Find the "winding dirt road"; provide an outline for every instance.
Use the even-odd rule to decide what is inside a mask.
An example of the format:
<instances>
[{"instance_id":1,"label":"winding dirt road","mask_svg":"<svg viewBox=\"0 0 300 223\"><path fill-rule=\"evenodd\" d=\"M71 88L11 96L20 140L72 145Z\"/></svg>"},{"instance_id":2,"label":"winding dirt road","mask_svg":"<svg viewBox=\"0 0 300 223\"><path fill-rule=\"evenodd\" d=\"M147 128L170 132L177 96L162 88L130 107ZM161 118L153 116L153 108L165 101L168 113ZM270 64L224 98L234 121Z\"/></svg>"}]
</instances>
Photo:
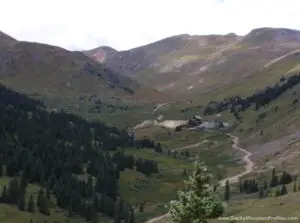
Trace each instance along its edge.
<instances>
[{"instance_id":1,"label":"winding dirt road","mask_svg":"<svg viewBox=\"0 0 300 223\"><path fill-rule=\"evenodd\" d=\"M240 177L241 177L252 172L254 165L253 161L250 160L250 156L253 154L248 151L238 146L239 142L239 137L233 135L228 133L227 135L232 138L233 143L232 146L233 149L238 150L244 153L245 154L242 159L246 163L245 167L245 171L244 171L241 173L234 176L223 179L219 183L222 188L224 186L226 181L229 180L230 184L238 182ZM168 215L168 213L165 214L151 219L145 222L146 223L154 223L163 219L167 217ZM183 147L176 149L177 150L182 150L187 149L198 146L203 143L201 142L194 144Z\"/></svg>"},{"instance_id":2,"label":"winding dirt road","mask_svg":"<svg viewBox=\"0 0 300 223\"><path fill-rule=\"evenodd\" d=\"M240 177L241 177L252 172L254 165L254 163L250 158L252 154L252 153L238 146L239 142L239 137L235 136L231 134L227 133L227 135L231 137L233 141L232 148L236 150L238 150L244 153L245 154L242 159L245 163L245 171L241 173L231 177L227 178L224 179L219 182L220 184L220 186L224 186L226 181L228 180L230 184L238 182Z\"/></svg>"}]
</instances>

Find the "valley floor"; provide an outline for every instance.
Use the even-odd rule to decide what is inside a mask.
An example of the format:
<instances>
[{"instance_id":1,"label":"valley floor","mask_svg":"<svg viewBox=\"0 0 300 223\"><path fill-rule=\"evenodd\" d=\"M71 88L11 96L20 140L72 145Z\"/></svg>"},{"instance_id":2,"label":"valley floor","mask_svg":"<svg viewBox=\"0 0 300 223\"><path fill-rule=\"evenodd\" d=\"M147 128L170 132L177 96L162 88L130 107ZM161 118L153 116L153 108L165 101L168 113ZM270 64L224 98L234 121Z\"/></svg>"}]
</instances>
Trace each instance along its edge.
<instances>
[{"instance_id":1,"label":"valley floor","mask_svg":"<svg viewBox=\"0 0 300 223\"><path fill-rule=\"evenodd\" d=\"M255 120L251 111L252 110L242 113L243 122L233 129L232 134L237 136L230 135L234 141L233 147L237 152L231 157L237 157L236 161L241 165L244 164L246 169L244 171L240 171L221 181L220 181L223 186L226 179L230 179L232 185L236 191L235 185L239 180L251 177L255 178L259 177L263 174L268 173L272 168L276 168L280 171L287 170L294 174L299 175L299 170L300 166L296 165L299 155L299 132L295 126L298 125L298 113L295 108L283 107L288 103L285 98L274 101L275 106L279 106L277 114L271 114L261 121L261 126L254 126ZM281 209L280 206L284 205L288 207L292 205L290 209L283 207L282 216L299 216L299 213L294 211L293 205L299 202L294 199L290 201L294 196L300 197L298 193L290 194L276 198L272 197L275 193L276 188L271 191L272 196L262 199L258 199L257 194L246 197L240 196L234 196L228 206L226 216L234 215L239 216L266 216L267 213L273 216L279 215ZM162 223L166 222L167 214L148 219L147 223ZM266 113L271 113L272 106L267 106L256 113L255 116ZM222 115L224 119L231 120L230 123L233 123L232 118L226 111ZM169 111L166 109L160 113L168 118ZM188 112L185 117L191 117L191 114L195 114L195 110L194 112ZM258 206L262 208L258 211L259 215L254 214ZM293 126L288 126L292 119L294 121ZM200 144L195 140L191 146ZM284 116L283 113L288 111L289 116ZM291 192L291 185L288 185L288 191ZM236 145L241 137L240 146ZM177 118L182 119L184 116L180 115ZM188 144L182 148L190 148ZM156 133L151 133L153 137ZM224 142L224 138L219 141ZM162 109L166 108L164 104ZM243 209L244 205L248 206ZM266 211L264 214L264 208Z\"/></svg>"}]
</instances>

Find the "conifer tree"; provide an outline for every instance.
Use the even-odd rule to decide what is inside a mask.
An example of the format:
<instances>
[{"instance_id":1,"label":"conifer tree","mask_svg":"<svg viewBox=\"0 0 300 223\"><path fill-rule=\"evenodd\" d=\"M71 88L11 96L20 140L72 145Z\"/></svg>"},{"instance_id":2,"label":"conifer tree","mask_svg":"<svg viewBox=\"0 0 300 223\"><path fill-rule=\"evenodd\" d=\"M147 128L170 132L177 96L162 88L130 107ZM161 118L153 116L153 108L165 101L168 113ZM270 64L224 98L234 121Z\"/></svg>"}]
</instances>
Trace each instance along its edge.
<instances>
[{"instance_id":1,"label":"conifer tree","mask_svg":"<svg viewBox=\"0 0 300 223\"><path fill-rule=\"evenodd\" d=\"M167 155L170 156L171 156L171 151L169 150L167 150Z\"/></svg>"},{"instance_id":2,"label":"conifer tree","mask_svg":"<svg viewBox=\"0 0 300 223\"><path fill-rule=\"evenodd\" d=\"M263 198L264 196L264 188L262 185L259 190L259 198Z\"/></svg>"},{"instance_id":3,"label":"conifer tree","mask_svg":"<svg viewBox=\"0 0 300 223\"><path fill-rule=\"evenodd\" d=\"M270 183L270 187L272 187L270 188L278 186L279 184L278 176L276 175L274 175L274 177L273 175Z\"/></svg>"},{"instance_id":4,"label":"conifer tree","mask_svg":"<svg viewBox=\"0 0 300 223\"><path fill-rule=\"evenodd\" d=\"M135 223L135 219L133 206L132 208L130 205L130 218L129 223Z\"/></svg>"},{"instance_id":5,"label":"conifer tree","mask_svg":"<svg viewBox=\"0 0 300 223\"><path fill-rule=\"evenodd\" d=\"M8 202L13 204L17 204L19 196L20 191L19 190L19 186L18 179L16 178L14 178L10 180L8 190Z\"/></svg>"},{"instance_id":6,"label":"conifer tree","mask_svg":"<svg viewBox=\"0 0 300 223\"><path fill-rule=\"evenodd\" d=\"M268 189L268 184L266 180L264 182L263 189L266 190Z\"/></svg>"},{"instance_id":7,"label":"conifer tree","mask_svg":"<svg viewBox=\"0 0 300 223\"><path fill-rule=\"evenodd\" d=\"M4 176L4 166L2 165L0 165L0 175L1 177Z\"/></svg>"},{"instance_id":8,"label":"conifer tree","mask_svg":"<svg viewBox=\"0 0 300 223\"><path fill-rule=\"evenodd\" d=\"M3 203L7 203L9 198L8 190L6 185L4 185L1 196L1 200Z\"/></svg>"},{"instance_id":9,"label":"conifer tree","mask_svg":"<svg viewBox=\"0 0 300 223\"><path fill-rule=\"evenodd\" d=\"M217 190L217 184L214 184L213 187L213 192L216 192Z\"/></svg>"},{"instance_id":10,"label":"conifer tree","mask_svg":"<svg viewBox=\"0 0 300 223\"><path fill-rule=\"evenodd\" d=\"M275 168L273 168L272 172L272 176L270 184L270 188L275 187L279 185L279 181L275 171Z\"/></svg>"},{"instance_id":11,"label":"conifer tree","mask_svg":"<svg viewBox=\"0 0 300 223\"><path fill-rule=\"evenodd\" d=\"M139 210L141 213L144 211L144 203L140 203Z\"/></svg>"},{"instance_id":12,"label":"conifer tree","mask_svg":"<svg viewBox=\"0 0 300 223\"><path fill-rule=\"evenodd\" d=\"M240 193L243 193L243 186L241 180L239 180L239 189Z\"/></svg>"},{"instance_id":13,"label":"conifer tree","mask_svg":"<svg viewBox=\"0 0 300 223\"><path fill-rule=\"evenodd\" d=\"M23 171L20 176L20 190L25 190L27 186L27 180L25 175Z\"/></svg>"},{"instance_id":14,"label":"conifer tree","mask_svg":"<svg viewBox=\"0 0 300 223\"><path fill-rule=\"evenodd\" d=\"M278 187L275 192L275 197L276 197L280 196L281 192Z\"/></svg>"},{"instance_id":15,"label":"conifer tree","mask_svg":"<svg viewBox=\"0 0 300 223\"><path fill-rule=\"evenodd\" d=\"M45 215L50 215L49 202L46 196L45 195L44 190L41 188L38 195L38 204L37 204L39 208L39 212Z\"/></svg>"},{"instance_id":16,"label":"conifer tree","mask_svg":"<svg viewBox=\"0 0 300 223\"><path fill-rule=\"evenodd\" d=\"M191 177L185 182L187 186L188 190L186 191L178 191L178 199L170 202L170 207L169 211L170 217L171 222L178 223L202 223L207 222L207 219L217 217L222 215L224 211L224 207L222 203L219 199L213 192L213 186L211 182L212 176L207 170L207 167L200 162L198 157L197 157L194 164L194 171Z\"/></svg>"},{"instance_id":17,"label":"conifer tree","mask_svg":"<svg viewBox=\"0 0 300 223\"><path fill-rule=\"evenodd\" d=\"M25 211L25 196L26 192L25 189L22 189L20 192L18 200L18 209L22 211Z\"/></svg>"},{"instance_id":18,"label":"conifer tree","mask_svg":"<svg viewBox=\"0 0 300 223\"><path fill-rule=\"evenodd\" d=\"M87 186L87 191L88 197L92 197L93 193L93 180L91 176L88 177Z\"/></svg>"},{"instance_id":19,"label":"conifer tree","mask_svg":"<svg viewBox=\"0 0 300 223\"><path fill-rule=\"evenodd\" d=\"M186 177L187 175L187 170L185 168L183 171L183 176Z\"/></svg>"},{"instance_id":20,"label":"conifer tree","mask_svg":"<svg viewBox=\"0 0 300 223\"><path fill-rule=\"evenodd\" d=\"M230 197L230 189L229 180L226 180L225 187L224 195L224 199L227 203L229 201Z\"/></svg>"},{"instance_id":21,"label":"conifer tree","mask_svg":"<svg viewBox=\"0 0 300 223\"><path fill-rule=\"evenodd\" d=\"M44 200L45 199L44 195L44 191L41 187L38 193L37 202L37 206L40 207Z\"/></svg>"},{"instance_id":22,"label":"conifer tree","mask_svg":"<svg viewBox=\"0 0 300 223\"><path fill-rule=\"evenodd\" d=\"M48 200L49 202L51 198L51 192L49 187L46 187L46 197Z\"/></svg>"},{"instance_id":23,"label":"conifer tree","mask_svg":"<svg viewBox=\"0 0 300 223\"><path fill-rule=\"evenodd\" d=\"M98 194L94 194L93 199L93 208L97 211L99 211L101 206L101 202L100 204L99 199L97 195Z\"/></svg>"},{"instance_id":24,"label":"conifer tree","mask_svg":"<svg viewBox=\"0 0 300 223\"><path fill-rule=\"evenodd\" d=\"M29 199L27 211L33 213L35 212L35 203L33 197L33 195L31 194Z\"/></svg>"},{"instance_id":25,"label":"conifer tree","mask_svg":"<svg viewBox=\"0 0 300 223\"><path fill-rule=\"evenodd\" d=\"M48 216L51 214L50 210L50 206L49 201L45 196L45 198L44 202L40 210L41 213L45 215L49 215Z\"/></svg>"},{"instance_id":26,"label":"conifer tree","mask_svg":"<svg viewBox=\"0 0 300 223\"><path fill-rule=\"evenodd\" d=\"M287 189L284 183L281 188L280 195L284 195L288 193Z\"/></svg>"},{"instance_id":27,"label":"conifer tree","mask_svg":"<svg viewBox=\"0 0 300 223\"><path fill-rule=\"evenodd\" d=\"M119 197L115 203L114 218L114 223L120 223L121 221L121 213L122 203L120 199Z\"/></svg>"},{"instance_id":28,"label":"conifer tree","mask_svg":"<svg viewBox=\"0 0 300 223\"><path fill-rule=\"evenodd\" d=\"M293 178L290 174L285 171L283 171L280 179L280 184L288 184L293 181Z\"/></svg>"}]
</instances>

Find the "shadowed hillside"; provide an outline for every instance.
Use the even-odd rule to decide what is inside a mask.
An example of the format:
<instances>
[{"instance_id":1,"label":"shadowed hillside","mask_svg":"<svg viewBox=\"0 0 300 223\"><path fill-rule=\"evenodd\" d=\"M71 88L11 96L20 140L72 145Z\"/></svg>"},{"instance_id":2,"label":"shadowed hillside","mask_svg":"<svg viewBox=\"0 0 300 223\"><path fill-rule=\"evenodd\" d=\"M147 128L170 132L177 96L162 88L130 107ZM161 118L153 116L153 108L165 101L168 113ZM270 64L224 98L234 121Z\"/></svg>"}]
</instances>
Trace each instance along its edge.
<instances>
[{"instance_id":1,"label":"shadowed hillside","mask_svg":"<svg viewBox=\"0 0 300 223\"><path fill-rule=\"evenodd\" d=\"M81 52L72 52L59 47L44 44L29 42L18 41L0 32L0 82L14 89L39 98L46 101L50 106L76 111L83 110L87 112L96 109L96 115L102 112L99 110L110 110L112 113L115 110L124 110L123 106L129 106L155 102L164 100L164 96L155 90L146 88L135 81L125 76L120 75L103 65L98 63Z\"/></svg>"},{"instance_id":2,"label":"shadowed hillside","mask_svg":"<svg viewBox=\"0 0 300 223\"><path fill-rule=\"evenodd\" d=\"M83 218L88 222L103 222L103 218L99 221L100 213L110 218L125 219L128 223L133 221L134 209L123 196L120 191L119 179L126 168L130 168L127 164L131 163L132 172L139 172L149 174L157 171L157 163L152 160L137 160L131 155L124 154L124 149L129 150L133 148L152 148L156 146L155 142L145 139L136 141L127 131L108 126L100 122L91 122L79 117L61 112L48 112L41 101L34 100L0 85L0 184L1 188L0 201L0 216L1 222L11 222L12 218L16 222L24 222L27 214L26 222L34 218L36 223L42 220L53 222L65 222L66 217L72 222L83 222ZM119 201L120 211L115 211L115 207ZM120 152L118 148L124 148ZM9 211L14 214L9 215Z\"/></svg>"}]
</instances>

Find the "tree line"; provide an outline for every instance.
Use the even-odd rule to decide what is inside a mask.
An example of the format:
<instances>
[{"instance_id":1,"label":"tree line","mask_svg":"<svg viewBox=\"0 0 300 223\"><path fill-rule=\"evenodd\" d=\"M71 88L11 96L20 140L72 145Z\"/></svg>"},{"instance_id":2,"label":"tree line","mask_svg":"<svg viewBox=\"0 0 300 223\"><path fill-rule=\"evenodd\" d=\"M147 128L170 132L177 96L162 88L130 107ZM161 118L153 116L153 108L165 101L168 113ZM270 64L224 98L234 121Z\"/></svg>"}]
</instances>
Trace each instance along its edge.
<instances>
[{"instance_id":1,"label":"tree line","mask_svg":"<svg viewBox=\"0 0 300 223\"><path fill-rule=\"evenodd\" d=\"M295 74L297 75L293 75L286 77L282 77L279 82L272 86L269 86L262 90L256 92L251 95L246 97L236 96L231 96L233 97L223 99L221 102L212 101L207 104L204 108L204 115L210 115L228 110L232 113L239 119L238 113L244 111L251 106L254 105L256 111L257 109L266 105L277 98L289 89L293 88L296 85L300 83L300 74Z\"/></svg>"},{"instance_id":2,"label":"tree line","mask_svg":"<svg viewBox=\"0 0 300 223\"><path fill-rule=\"evenodd\" d=\"M270 181L265 180L262 182L258 182L254 179L247 179L243 181L241 179L239 182L239 192L242 194L249 194L258 193L258 197L261 198L268 197L269 193L269 189L274 188L276 188L275 193L275 197L287 194L288 192L286 185L294 181L294 185L293 190L295 193L299 188L300 190L300 183L297 188L296 177L285 171L282 171L281 175L279 176L276 172L274 168L272 171L272 175ZM225 201L229 201L231 196L230 195L230 187L228 179L225 184L224 195L224 199Z\"/></svg>"}]
</instances>

